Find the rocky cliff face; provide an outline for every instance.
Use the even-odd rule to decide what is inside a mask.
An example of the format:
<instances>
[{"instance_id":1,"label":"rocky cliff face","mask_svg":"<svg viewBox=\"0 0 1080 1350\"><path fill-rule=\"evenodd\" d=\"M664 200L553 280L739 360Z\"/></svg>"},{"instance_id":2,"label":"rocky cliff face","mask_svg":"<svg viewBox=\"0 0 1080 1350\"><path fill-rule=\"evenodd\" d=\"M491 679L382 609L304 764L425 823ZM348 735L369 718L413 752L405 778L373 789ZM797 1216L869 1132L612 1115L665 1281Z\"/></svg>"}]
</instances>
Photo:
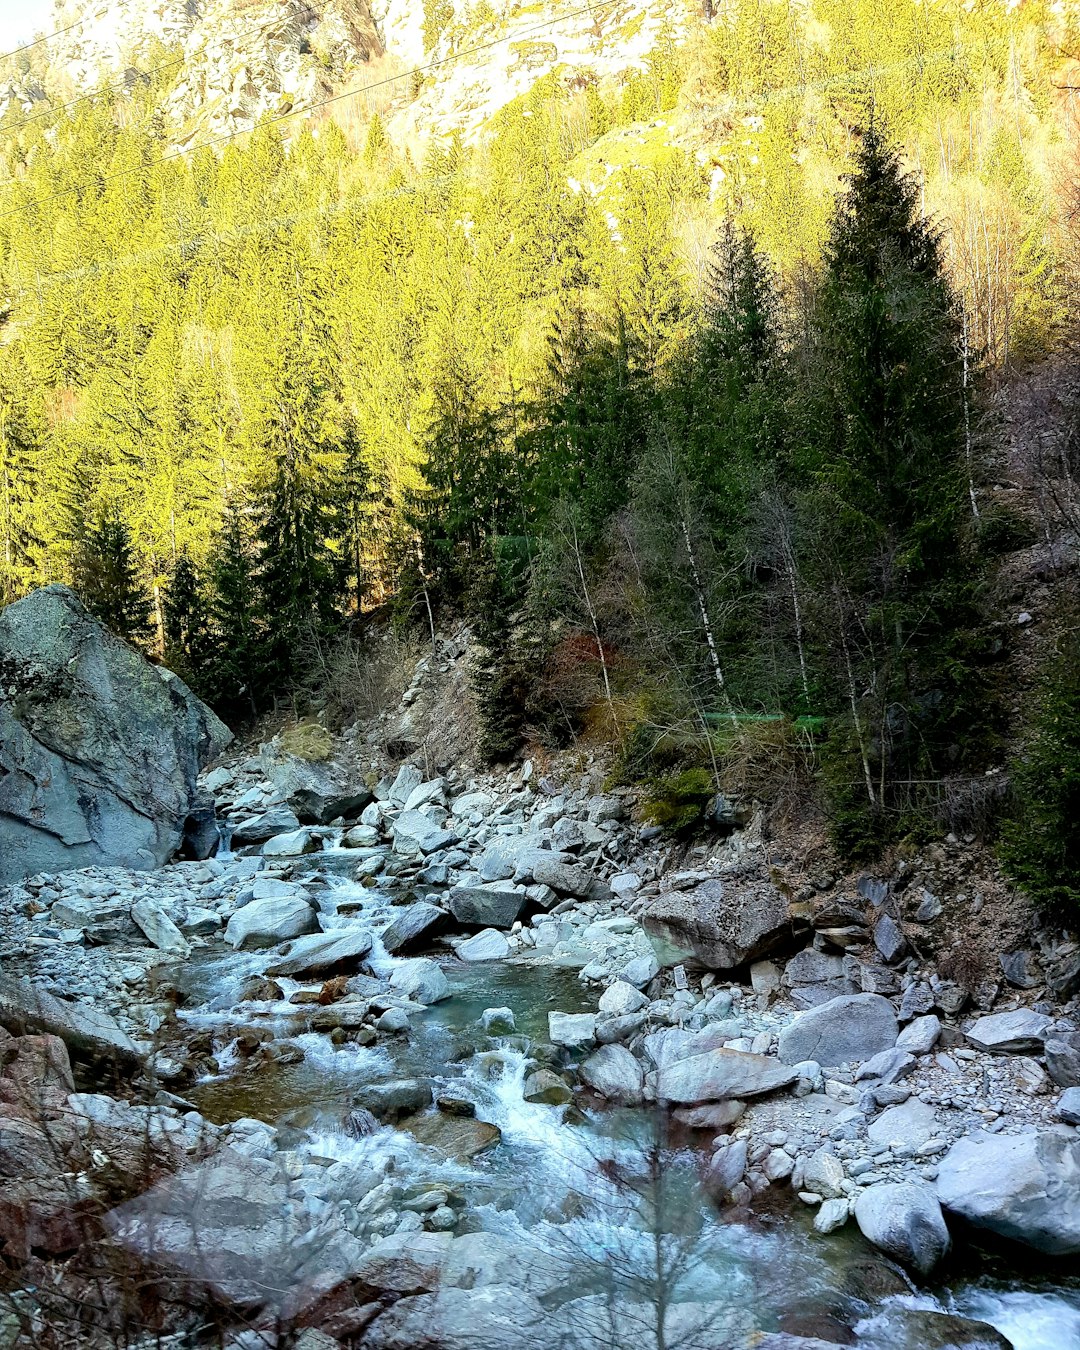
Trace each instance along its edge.
<instances>
[{"instance_id":1,"label":"rocky cliff face","mask_svg":"<svg viewBox=\"0 0 1080 1350\"><path fill-rule=\"evenodd\" d=\"M573 87L601 79L620 80L643 67L657 42L682 38L692 6L684 0L616 0L601 12L579 2L525 6L518 0L448 0L436 7L417 0L57 0L49 31L68 30L21 59L20 68L0 75L0 115L11 101L33 114L97 87L133 85L153 71L168 91L163 106L180 147L252 127L261 118L307 109L339 94L356 91L356 97L339 99L335 111L362 122L378 106L394 139L415 149L432 136L479 134L501 108L552 72Z\"/></svg>"},{"instance_id":2,"label":"rocky cliff face","mask_svg":"<svg viewBox=\"0 0 1080 1350\"><path fill-rule=\"evenodd\" d=\"M200 769L232 739L226 727L172 673L154 666L95 621L68 588L51 585L6 608L0 616L0 885L35 873L115 863L139 869L162 865L179 847L196 800L196 779Z\"/></svg>"}]
</instances>

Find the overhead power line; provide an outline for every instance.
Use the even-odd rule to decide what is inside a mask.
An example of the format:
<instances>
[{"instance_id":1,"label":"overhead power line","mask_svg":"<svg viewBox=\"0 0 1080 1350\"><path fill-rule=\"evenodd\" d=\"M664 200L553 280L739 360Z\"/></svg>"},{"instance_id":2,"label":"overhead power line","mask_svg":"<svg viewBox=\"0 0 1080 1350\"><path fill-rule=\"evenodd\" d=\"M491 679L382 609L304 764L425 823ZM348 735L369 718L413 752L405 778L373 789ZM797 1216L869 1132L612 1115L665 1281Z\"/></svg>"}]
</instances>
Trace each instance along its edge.
<instances>
[{"instance_id":1,"label":"overhead power line","mask_svg":"<svg viewBox=\"0 0 1080 1350\"><path fill-rule=\"evenodd\" d=\"M85 22L85 16L73 23L50 34L39 36L30 42L8 52L0 55L0 62L4 61L70 32L79 27Z\"/></svg>"},{"instance_id":2,"label":"overhead power line","mask_svg":"<svg viewBox=\"0 0 1080 1350\"><path fill-rule=\"evenodd\" d=\"M23 119L7 130L15 132L46 118L59 114L83 103L92 101L112 92L123 91L129 87L130 69L126 77L109 85L104 85L61 104L50 107ZM231 40L241 40L281 25L298 20L322 17L331 0L325 0L321 6L310 4L295 13L281 14L259 26L236 33ZM185 52L142 72L132 67L137 75L148 81L161 72L184 63L188 58Z\"/></svg>"},{"instance_id":3,"label":"overhead power line","mask_svg":"<svg viewBox=\"0 0 1080 1350\"><path fill-rule=\"evenodd\" d=\"M456 61L463 60L529 34L543 31L557 24L610 8L618 0L602 0L480 44L451 55L370 83L358 89L343 91L306 107L263 118L255 125L210 138L196 145L177 149L146 163L87 179L69 187L26 202L0 213L0 221L89 188L95 188L135 173L141 173L165 163L223 144L262 127L271 126L299 117L308 117L321 109L345 99L359 97L391 84L439 69Z\"/></svg>"}]
</instances>

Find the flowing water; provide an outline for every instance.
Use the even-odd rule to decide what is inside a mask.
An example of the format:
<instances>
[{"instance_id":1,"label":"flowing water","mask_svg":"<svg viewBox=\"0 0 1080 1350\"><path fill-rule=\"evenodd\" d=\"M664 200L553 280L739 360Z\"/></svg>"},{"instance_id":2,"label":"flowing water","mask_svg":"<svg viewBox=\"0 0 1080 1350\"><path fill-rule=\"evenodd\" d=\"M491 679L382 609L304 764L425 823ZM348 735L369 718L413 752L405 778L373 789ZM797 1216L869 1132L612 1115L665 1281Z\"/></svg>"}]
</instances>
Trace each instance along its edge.
<instances>
[{"instance_id":1,"label":"flowing water","mask_svg":"<svg viewBox=\"0 0 1080 1350\"><path fill-rule=\"evenodd\" d=\"M530 1043L547 1040L547 1012L593 1008L573 969L546 962L444 963L453 997L412 1018L408 1037L383 1038L375 1047L334 1046L327 1035L302 1031L289 996L299 985L279 979L285 1002L238 1002L242 983L270 963L266 953L216 953L184 967L185 1020L215 1033L218 1073L198 1084L192 1095L203 1114L218 1123L251 1116L282 1127L291 1144L322 1160L392 1168L397 1176L455 1189L468 1203L469 1224L507 1239L525 1272L531 1262L558 1261L567 1275L566 1297L576 1309L604 1309L609 1346L658 1344L647 1320L620 1321L610 1310L664 1307L670 1344L716 1346L755 1327L837 1337L855 1326L859 1345L881 1350L923 1346L903 1329L912 1310L949 1311L993 1324L1020 1350L1080 1350L1080 1275L1004 1265L1002 1259L964 1248L941 1286L915 1293L896 1293L895 1275L889 1274L852 1226L828 1239L812 1234L809 1211L766 1197L763 1211L737 1221L720 1217L702 1193L699 1179L707 1156L691 1138L657 1134L663 1126L651 1109L573 1111L524 1101ZM501 1143L468 1162L453 1161L389 1126L358 1140L343 1125L355 1092L369 1084L416 1076L430 1079L435 1091L473 1102L477 1118L500 1127ZM327 926L365 925L376 937L369 965L383 977L397 964L377 938L394 913L386 896L334 877L331 871L321 904ZM236 1035L246 1026L259 1027L294 1047L295 1063L251 1066L236 1049ZM478 1025L484 1009L509 1006L516 1019L516 1035L493 1041ZM552 1349L570 1341L553 1327Z\"/></svg>"}]
</instances>

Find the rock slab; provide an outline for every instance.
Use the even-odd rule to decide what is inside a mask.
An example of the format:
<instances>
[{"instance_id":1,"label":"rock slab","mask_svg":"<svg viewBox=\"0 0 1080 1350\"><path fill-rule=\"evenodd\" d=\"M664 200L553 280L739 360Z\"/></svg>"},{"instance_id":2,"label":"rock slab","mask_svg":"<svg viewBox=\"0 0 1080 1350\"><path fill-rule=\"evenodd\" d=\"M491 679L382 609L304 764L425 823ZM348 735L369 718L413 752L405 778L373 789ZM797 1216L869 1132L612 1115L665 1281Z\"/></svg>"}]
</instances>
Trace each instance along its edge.
<instances>
[{"instance_id":1,"label":"rock slab","mask_svg":"<svg viewBox=\"0 0 1080 1350\"><path fill-rule=\"evenodd\" d=\"M0 884L10 884L39 871L56 872L98 865L148 870L162 865L181 847L188 818L197 800L197 774L232 740L230 731L174 674L154 665L96 621L70 589L50 585L7 607L0 614Z\"/></svg>"},{"instance_id":2,"label":"rock slab","mask_svg":"<svg viewBox=\"0 0 1080 1350\"><path fill-rule=\"evenodd\" d=\"M938 1196L943 1207L975 1225L1048 1254L1058 1256L1080 1253L1080 1138L1071 1139L1054 1132L1032 1132L1019 1135L995 1135L980 1131L957 1141L941 1161L937 1183Z\"/></svg>"}]
</instances>

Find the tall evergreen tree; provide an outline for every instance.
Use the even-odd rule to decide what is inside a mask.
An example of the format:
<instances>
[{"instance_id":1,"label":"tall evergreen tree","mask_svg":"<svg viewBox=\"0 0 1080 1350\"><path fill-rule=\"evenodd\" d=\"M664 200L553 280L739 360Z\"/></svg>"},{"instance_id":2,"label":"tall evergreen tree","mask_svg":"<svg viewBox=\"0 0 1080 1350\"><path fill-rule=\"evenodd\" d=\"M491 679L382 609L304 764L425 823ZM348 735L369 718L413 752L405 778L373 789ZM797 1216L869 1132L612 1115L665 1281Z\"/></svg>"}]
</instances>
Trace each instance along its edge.
<instances>
[{"instance_id":1,"label":"tall evergreen tree","mask_svg":"<svg viewBox=\"0 0 1080 1350\"><path fill-rule=\"evenodd\" d=\"M843 841L854 848L862 831L879 836L903 807L907 780L942 774L956 758L957 713L975 685L965 644L972 624L972 561L965 548L964 397L958 306L945 277L937 232L920 214L918 189L876 130L864 135L856 166L833 222L817 316L818 340L812 365L812 422L801 464L805 484L803 537L810 542L805 563L818 599L818 640L838 719L833 737L835 802L850 828Z\"/></svg>"},{"instance_id":2,"label":"tall evergreen tree","mask_svg":"<svg viewBox=\"0 0 1080 1350\"><path fill-rule=\"evenodd\" d=\"M150 634L151 607L138 567L127 526L116 514L106 513L84 527L76 541L73 557L73 586L90 612L115 634L135 644L147 644Z\"/></svg>"},{"instance_id":3,"label":"tall evergreen tree","mask_svg":"<svg viewBox=\"0 0 1080 1350\"><path fill-rule=\"evenodd\" d=\"M210 561L206 587L207 655L200 670L199 687L220 710L256 715L266 705L273 690L265 662L266 645L265 627L261 620L251 514L238 497L227 502L219 535Z\"/></svg>"},{"instance_id":4,"label":"tall evergreen tree","mask_svg":"<svg viewBox=\"0 0 1080 1350\"><path fill-rule=\"evenodd\" d=\"M40 479L40 463L44 449L32 407L34 400L33 385L22 361L9 352L0 366L0 607L19 597L34 585L41 543L34 521L34 507Z\"/></svg>"}]
</instances>

